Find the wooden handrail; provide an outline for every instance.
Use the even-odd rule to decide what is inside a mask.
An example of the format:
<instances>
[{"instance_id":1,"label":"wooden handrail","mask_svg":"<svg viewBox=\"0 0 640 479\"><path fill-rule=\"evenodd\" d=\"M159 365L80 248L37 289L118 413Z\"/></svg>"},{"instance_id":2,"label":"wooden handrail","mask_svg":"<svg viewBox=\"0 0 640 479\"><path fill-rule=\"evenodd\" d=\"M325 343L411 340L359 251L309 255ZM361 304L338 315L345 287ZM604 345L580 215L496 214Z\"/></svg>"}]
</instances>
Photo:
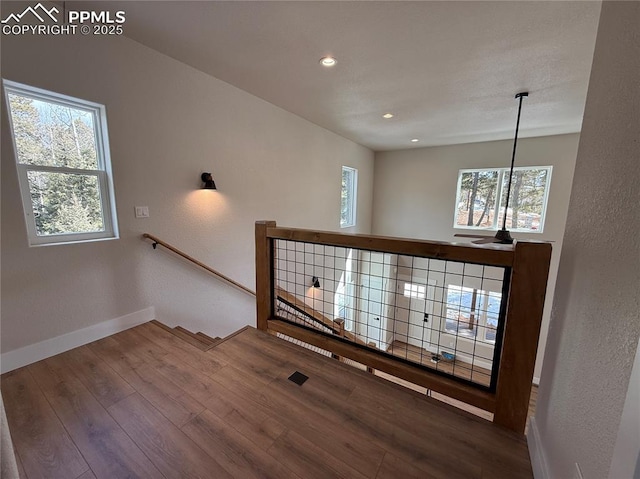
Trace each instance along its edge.
<instances>
[{"instance_id":1,"label":"wooden handrail","mask_svg":"<svg viewBox=\"0 0 640 479\"><path fill-rule=\"evenodd\" d=\"M548 243L518 242L512 245L477 245L363 235L356 235L278 227L275 221L257 221L255 230L256 251L257 328L262 330L282 334L328 351L337 356L347 358L494 413L493 423L522 434L525 427L551 256L551 247ZM508 288L505 306L503 329L495 348L500 354L492 388L485 390L451 377L445 377L434 372L356 343L338 334L331 335L288 322L274 313L274 304L277 296L282 294L275 285L276 244L277 240L350 248L386 253L505 268L504 272ZM331 329L343 331L334 320Z\"/></svg>"},{"instance_id":2,"label":"wooden handrail","mask_svg":"<svg viewBox=\"0 0 640 479\"><path fill-rule=\"evenodd\" d=\"M299 300L295 295L276 285L275 290L277 298L282 301L291 305L308 316L314 321L321 324L332 331L339 336L359 344L366 344L365 342L359 339L356 335L344 330L344 320L332 320L310 306L303 301Z\"/></svg>"},{"instance_id":3,"label":"wooden handrail","mask_svg":"<svg viewBox=\"0 0 640 479\"><path fill-rule=\"evenodd\" d=\"M256 293L248 288L198 260L187 254L175 247L165 242L157 237L147 233L145 233L141 236L154 242L154 250L156 245L160 245L211 273L224 281L241 290L255 297Z\"/></svg>"},{"instance_id":4,"label":"wooden handrail","mask_svg":"<svg viewBox=\"0 0 640 479\"><path fill-rule=\"evenodd\" d=\"M308 305L303 301L299 300L295 295L276 285L276 292L278 300L282 301L286 305L305 316L309 318L309 320L321 325L331 330L335 334L337 328L333 320L325 316L321 313Z\"/></svg>"},{"instance_id":5,"label":"wooden handrail","mask_svg":"<svg viewBox=\"0 0 640 479\"><path fill-rule=\"evenodd\" d=\"M274 223L264 225L267 238L359 249L387 253L433 258L443 260L464 262L502 267L511 267L513 263L514 245L493 244L453 243L425 240L387 237L381 236L357 234L345 234L330 232L278 227Z\"/></svg>"}]
</instances>

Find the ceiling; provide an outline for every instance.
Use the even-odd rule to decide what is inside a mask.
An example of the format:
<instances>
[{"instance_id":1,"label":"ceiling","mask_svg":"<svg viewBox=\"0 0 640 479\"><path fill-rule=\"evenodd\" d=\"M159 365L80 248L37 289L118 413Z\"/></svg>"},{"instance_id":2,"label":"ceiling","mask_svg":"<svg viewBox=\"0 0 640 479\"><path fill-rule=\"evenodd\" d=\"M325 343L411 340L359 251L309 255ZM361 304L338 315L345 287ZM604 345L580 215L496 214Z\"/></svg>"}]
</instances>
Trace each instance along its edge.
<instances>
[{"instance_id":1,"label":"ceiling","mask_svg":"<svg viewBox=\"0 0 640 479\"><path fill-rule=\"evenodd\" d=\"M331 131L377 151L513 138L517 106L515 92L530 91L530 97L524 100L521 128L521 136L539 136L580 131L601 3L593 1L495 1L440 1L282 1L246 1L144 2L102 2L101 7L126 11L125 34L130 38L248 92ZM339 62L332 68L321 67L319 59L332 54ZM381 116L388 112L395 114L390 120Z\"/></svg>"}]
</instances>

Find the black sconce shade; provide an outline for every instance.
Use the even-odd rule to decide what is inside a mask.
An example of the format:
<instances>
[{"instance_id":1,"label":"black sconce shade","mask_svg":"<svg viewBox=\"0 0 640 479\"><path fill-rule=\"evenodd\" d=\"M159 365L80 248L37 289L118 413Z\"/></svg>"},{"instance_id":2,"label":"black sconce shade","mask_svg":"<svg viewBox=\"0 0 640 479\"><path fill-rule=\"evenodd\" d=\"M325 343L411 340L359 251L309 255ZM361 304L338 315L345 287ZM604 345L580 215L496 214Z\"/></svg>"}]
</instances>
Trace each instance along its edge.
<instances>
[{"instance_id":1,"label":"black sconce shade","mask_svg":"<svg viewBox=\"0 0 640 479\"><path fill-rule=\"evenodd\" d=\"M205 172L201 174L201 179L204 184L202 188L205 189L211 189L215 190L217 189L214 181L212 177L211 173L209 173Z\"/></svg>"},{"instance_id":2,"label":"black sconce shade","mask_svg":"<svg viewBox=\"0 0 640 479\"><path fill-rule=\"evenodd\" d=\"M318 277L314 276L312 279L312 286L315 288L320 288L321 286Z\"/></svg>"}]
</instances>

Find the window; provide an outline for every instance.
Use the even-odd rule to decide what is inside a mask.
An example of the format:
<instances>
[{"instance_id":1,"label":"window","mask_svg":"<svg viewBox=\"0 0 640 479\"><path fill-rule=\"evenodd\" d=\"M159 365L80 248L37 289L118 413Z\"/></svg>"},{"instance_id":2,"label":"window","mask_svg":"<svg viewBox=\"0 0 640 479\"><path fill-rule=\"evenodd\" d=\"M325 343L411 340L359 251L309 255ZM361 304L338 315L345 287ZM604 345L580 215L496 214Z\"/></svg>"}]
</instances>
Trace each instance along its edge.
<instances>
[{"instance_id":1,"label":"window","mask_svg":"<svg viewBox=\"0 0 640 479\"><path fill-rule=\"evenodd\" d=\"M484 342L495 343L497 327L502 295L500 293L452 285L448 285L447 290L445 332L471 339L477 338Z\"/></svg>"},{"instance_id":2,"label":"window","mask_svg":"<svg viewBox=\"0 0 640 479\"><path fill-rule=\"evenodd\" d=\"M457 189L455 218L454 228L474 228L497 229L502 227L503 213L508 188L509 168L502 169L460 170ZM552 166L546 167L534 167L514 168L506 227L512 231L541 233L543 230Z\"/></svg>"},{"instance_id":3,"label":"window","mask_svg":"<svg viewBox=\"0 0 640 479\"><path fill-rule=\"evenodd\" d=\"M357 170L349 167L343 166L342 171L341 207L340 226L343 228L355 226L356 222L357 174Z\"/></svg>"},{"instance_id":4,"label":"window","mask_svg":"<svg viewBox=\"0 0 640 479\"><path fill-rule=\"evenodd\" d=\"M345 269L342 274L334 295L334 318L337 319L339 318L344 319L346 331L353 331L353 325L355 306L355 289L354 250L349 248L345 264Z\"/></svg>"},{"instance_id":5,"label":"window","mask_svg":"<svg viewBox=\"0 0 640 479\"><path fill-rule=\"evenodd\" d=\"M117 229L107 136L105 107L101 105L4 80L4 86L7 102L29 242L30 246L117 238Z\"/></svg>"},{"instance_id":6,"label":"window","mask_svg":"<svg viewBox=\"0 0 640 479\"><path fill-rule=\"evenodd\" d=\"M426 286L409 283L404 283L404 297L420 299L426 299Z\"/></svg>"}]
</instances>

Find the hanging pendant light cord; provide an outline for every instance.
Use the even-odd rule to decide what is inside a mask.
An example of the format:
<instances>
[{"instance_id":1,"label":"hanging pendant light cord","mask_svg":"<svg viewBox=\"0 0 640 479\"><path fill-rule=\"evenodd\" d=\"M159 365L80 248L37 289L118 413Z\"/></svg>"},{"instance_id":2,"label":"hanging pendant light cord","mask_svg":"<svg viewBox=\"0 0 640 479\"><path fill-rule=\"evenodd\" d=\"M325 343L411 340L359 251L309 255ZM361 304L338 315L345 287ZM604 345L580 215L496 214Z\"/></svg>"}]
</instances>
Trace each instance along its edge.
<instances>
[{"instance_id":1,"label":"hanging pendant light cord","mask_svg":"<svg viewBox=\"0 0 640 479\"><path fill-rule=\"evenodd\" d=\"M515 99L519 99L519 103L516 126L515 133L512 156L510 169L508 186L503 219L502 230L506 230L507 215L510 197L514 165L517 145L519 126L521 112L522 102L523 98L528 96L528 92L523 92L515 95Z\"/></svg>"}]
</instances>

